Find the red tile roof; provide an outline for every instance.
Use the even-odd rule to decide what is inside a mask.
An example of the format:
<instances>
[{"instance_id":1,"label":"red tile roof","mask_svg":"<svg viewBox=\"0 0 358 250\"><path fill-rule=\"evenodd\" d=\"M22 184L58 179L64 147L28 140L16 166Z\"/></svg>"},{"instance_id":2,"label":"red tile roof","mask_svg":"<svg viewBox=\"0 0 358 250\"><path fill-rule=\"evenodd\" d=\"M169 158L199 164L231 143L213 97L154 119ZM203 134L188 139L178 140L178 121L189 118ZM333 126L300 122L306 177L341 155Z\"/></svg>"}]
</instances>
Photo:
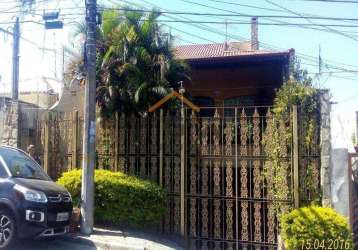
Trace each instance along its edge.
<instances>
[{"instance_id":1,"label":"red tile roof","mask_svg":"<svg viewBox=\"0 0 358 250\"><path fill-rule=\"evenodd\" d=\"M251 50L251 46L249 42L230 42L232 43L203 44L187 45L183 45L175 47L174 52L175 57L179 59L190 60L194 60L220 58L231 58L247 56L273 55L289 54L292 50L283 51L279 52L266 50Z\"/></svg>"}]
</instances>

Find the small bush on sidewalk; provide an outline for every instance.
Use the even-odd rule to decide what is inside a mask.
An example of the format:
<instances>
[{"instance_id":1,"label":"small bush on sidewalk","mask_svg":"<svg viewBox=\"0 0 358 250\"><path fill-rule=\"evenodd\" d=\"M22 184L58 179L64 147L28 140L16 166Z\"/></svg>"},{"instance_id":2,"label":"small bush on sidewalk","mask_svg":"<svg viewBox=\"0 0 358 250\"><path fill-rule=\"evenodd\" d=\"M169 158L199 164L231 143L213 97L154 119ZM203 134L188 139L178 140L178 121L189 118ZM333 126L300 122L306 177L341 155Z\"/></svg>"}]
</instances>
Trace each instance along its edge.
<instances>
[{"instance_id":1,"label":"small bush on sidewalk","mask_svg":"<svg viewBox=\"0 0 358 250\"><path fill-rule=\"evenodd\" d=\"M160 187L157 184L118 172L113 172L105 170L95 170L95 218L96 222L109 222L115 225L122 224L128 224L136 226L142 226L146 224L154 223L159 221L165 212L166 194L164 190ZM74 170L63 174L57 183L66 187L71 194L75 205L80 203L82 174L82 170Z\"/></svg>"},{"instance_id":2,"label":"small bush on sidewalk","mask_svg":"<svg viewBox=\"0 0 358 250\"><path fill-rule=\"evenodd\" d=\"M330 208L311 206L312 207L307 207L296 209L287 214L283 215L281 218L281 229L283 239L287 250L308 249L353 249L352 244L352 238L351 231L348 225L347 219L339 214L334 210Z\"/></svg>"}]
</instances>

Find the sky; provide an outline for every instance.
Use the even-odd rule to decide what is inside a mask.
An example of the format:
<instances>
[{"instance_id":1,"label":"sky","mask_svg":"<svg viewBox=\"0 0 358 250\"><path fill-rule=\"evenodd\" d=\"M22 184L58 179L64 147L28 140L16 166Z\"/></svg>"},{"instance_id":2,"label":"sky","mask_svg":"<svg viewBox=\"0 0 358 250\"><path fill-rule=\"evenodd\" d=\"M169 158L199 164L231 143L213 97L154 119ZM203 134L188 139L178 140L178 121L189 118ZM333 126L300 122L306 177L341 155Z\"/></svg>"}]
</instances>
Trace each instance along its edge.
<instances>
[{"instance_id":1,"label":"sky","mask_svg":"<svg viewBox=\"0 0 358 250\"><path fill-rule=\"evenodd\" d=\"M318 87L330 89L332 96L332 141L334 147L352 147L351 135L355 130L355 111L358 111L358 21L334 22L330 20L284 19L259 17L259 23L278 22L288 22L296 24L313 24L309 22L329 25L334 24L356 26L354 27L341 27L313 26L326 31L314 30L302 25L290 26L279 26L259 25L259 32L260 48L266 49L285 50L294 48L297 56L301 59L301 67L307 69ZM191 12L225 14L243 14L249 16L206 16L170 15L161 17L163 28L174 35L176 44L205 43L249 40L250 34L250 24L233 24L229 22L250 22L250 16L276 15L299 16L318 16L348 18L358 18L358 3L338 3L317 1L291 0L197 0L98 0L99 5L117 7L122 4L136 8L146 8L150 9L154 6L163 10L181 12ZM75 23L83 19L84 9L84 0L37 0L35 15L28 15L21 17L23 21L35 20L42 23L41 16L43 9L60 9L60 18L65 22L64 29L58 30L45 30L42 25L26 22L21 25L22 36L31 42L21 39L20 82L20 90L26 91L35 90L46 90L47 86L42 84L41 77L45 76L51 79L59 79L50 81L51 86L57 91L61 92L61 82L63 54L62 50L63 46L71 47L73 42L72 33ZM0 93L9 90L11 79L11 57L12 41L11 37L0 32ZM9 29L13 24L16 13L3 13L18 11L16 1L0 0L0 28ZM319 47L321 51L322 64L321 77L317 76L318 66ZM192 24L188 20L221 22L213 24ZM163 22L174 19L184 20L188 23ZM64 60L66 63L70 55L65 52ZM345 36L340 34L345 31ZM343 72L348 70L353 72Z\"/></svg>"}]
</instances>

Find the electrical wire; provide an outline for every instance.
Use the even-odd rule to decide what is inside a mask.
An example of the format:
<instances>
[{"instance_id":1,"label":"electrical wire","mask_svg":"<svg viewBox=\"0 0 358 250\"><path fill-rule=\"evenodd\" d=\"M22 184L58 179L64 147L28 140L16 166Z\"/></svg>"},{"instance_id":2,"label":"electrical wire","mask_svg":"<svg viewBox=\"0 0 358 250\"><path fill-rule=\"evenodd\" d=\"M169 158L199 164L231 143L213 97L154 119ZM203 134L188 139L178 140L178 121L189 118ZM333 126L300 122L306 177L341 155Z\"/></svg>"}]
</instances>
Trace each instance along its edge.
<instances>
[{"instance_id":1,"label":"electrical wire","mask_svg":"<svg viewBox=\"0 0 358 250\"><path fill-rule=\"evenodd\" d=\"M298 0L296 1L312 2L317 2L332 3L349 3L358 4L358 1L348 0Z\"/></svg>"},{"instance_id":2,"label":"electrical wire","mask_svg":"<svg viewBox=\"0 0 358 250\"><path fill-rule=\"evenodd\" d=\"M237 21L214 21L194 20L157 20L157 22L166 23L164 22L173 23L189 23L210 24L231 24L244 25L251 24L251 22ZM299 25L304 26L310 26L308 27L315 26L323 26L320 24L310 24L290 23L285 24L279 23L271 23L273 22L264 23L260 22L259 24L261 25L268 26L295 26ZM358 28L358 24L356 25L343 25L329 24L325 24L325 26L330 27L345 27ZM123 18L119 17L111 17L107 18L103 18L103 20L124 20ZM73 20L73 19L69 17L68 18L64 18L61 20ZM142 19L142 21L148 21L148 19ZM137 11L135 10L130 10L133 11ZM69 14L72 15L76 15L74 14Z\"/></svg>"},{"instance_id":3,"label":"electrical wire","mask_svg":"<svg viewBox=\"0 0 358 250\"><path fill-rule=\"evenodd\" d=\"M270 11L282 13L287 13L287 12L281 9L275 9L264 7L257 6L251 5L242 4L235 2L231 2L219 0L207 0L209 1L217 3L221 3L229 5L244 7L257 9L261 10L265 10ZM303 13L302 14L311 18L312 17L321 17L323 16L313 14ZM342 22L351 23L356 23L352 21L348 21L342 20Z\"/></svg>"},{"instance_id":4,"label":"electrical wire","mask_svg":"<svg viewBox=\"0 0 358 250\"><path fill-rule=\"evenodd\" d=\"M307 60L312 61L316 63L316 57L302 53L296 52L297 55L301 58L305 60ZM270 49L278 50L282 50L283 49L263 42L260 42L261 45ZM233 13L233 11L223 9L219 9L219 10L224 11L226 11L230 13ZM353 65L345 64L346 66L350 66L358 68L358 66L357 65ZM189 2L193 4L197 4L190 1L182 0L181 1ZM219 8L208 6L206 7L210 8L217 9ZM332 66L332 68L337 69L343 69L341 68ZM340 63L338 64L344 65L344 63L337 62ZM329 61L334 62L333 60L329 60ZM236 13L235 11L234 13Z\"/></svg>"},{"instance_id":5,"label":"electrical wire","mask_svg":"<svg viewBox=\"0 0 358 250\"><path fill-rule=\"evenodd\" d=\"M299 13L291 10L283 6L273 2L269 0L265 0L266 2L271 4L282 9L287 11L288 12L292 14L294 14L305 19L312 24L315 24L310 20L313 18L308 18L304 16L303 16ZM323 27L332 32L343 36L351 39L358 42L358 39L350 35L348 35L342 32L335 29L333 29L325 25L321 25L319 26Z\"/></svg>"},{"instance_id":6,"label":"electrical wire","mask_svg":"<svg viewBox=\"0 0 358 250\"><path fill-rule=\"evenodd\" d=\"M322 20L347 21L345 20L354 21L358 21L358 18L333 17L319 16L316 17L312 16L299 16L277 15L267 15L249 14L237 13L237 12L229 14L220 13L216 13L194 12L172 11L153 11L160 14L169 14L182 15L205 16L212 16L235 17L245 17L272 18L277 18L300 19L308 19L306 18L313 19ZM151 10L136 9L130 8L113 8L107 7L109 8L103 7L105 8L98 8L101 9L117 10L126 11L143 12L145 13L154 12ZM182 1L190 3L193 3L190 1L182 0ZM222 9L219 10L223 11ZM211 6L206 6L209 7Z\"/></svg>"}]
</instances>

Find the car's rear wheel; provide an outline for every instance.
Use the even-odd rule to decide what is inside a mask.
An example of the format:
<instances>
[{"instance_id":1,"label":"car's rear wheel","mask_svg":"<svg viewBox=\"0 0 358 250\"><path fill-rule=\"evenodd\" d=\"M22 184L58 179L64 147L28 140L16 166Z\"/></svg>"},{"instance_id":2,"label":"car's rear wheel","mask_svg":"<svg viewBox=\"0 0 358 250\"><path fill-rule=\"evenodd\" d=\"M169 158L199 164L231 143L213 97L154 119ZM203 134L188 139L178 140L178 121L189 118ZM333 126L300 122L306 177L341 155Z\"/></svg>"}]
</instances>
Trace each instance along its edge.
<instances>
[{"instance_id":1,"label":"car's rear wheel","mask_svg":"<svg viewBox=\"0 0 358 250\"><path fill-rule=\"evenodd\" d=\"M0 210L0 249L9 249L10 247L14 241L16 236L16 227L14 218L12 214L5 210Z\"/></svg>"}]
</instances>

